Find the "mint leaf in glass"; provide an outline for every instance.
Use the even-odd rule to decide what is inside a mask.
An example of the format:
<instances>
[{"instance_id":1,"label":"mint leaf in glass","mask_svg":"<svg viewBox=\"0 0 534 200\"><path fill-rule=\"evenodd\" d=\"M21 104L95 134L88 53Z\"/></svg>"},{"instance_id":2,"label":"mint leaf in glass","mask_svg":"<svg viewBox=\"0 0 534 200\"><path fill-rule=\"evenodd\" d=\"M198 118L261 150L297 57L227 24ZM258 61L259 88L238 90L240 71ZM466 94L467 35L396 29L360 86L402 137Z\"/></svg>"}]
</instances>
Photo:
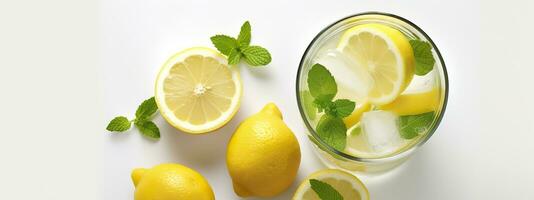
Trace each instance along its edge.
<instances>
[{"instance_id":1,"label":"mint leaf in glass","mask_svg":"<svg viewBox=\"0 0 534 200\"><path fill-rule=\"evenodd\" d=\"M344 123L341 118L328 115L323 115L319 121L316 130L319 137L330 146L340 151L344 151L346 144L346 135L347 129Z\"/></svg>"},{"instance_id":2,"label":"mint leaf in glass","mask_svg":"<svg viewBox=\"0 0 534 200\"><path fill-rule=\"evenodd\" d=\"M335 96L337 92L337 85L334 78L328 70L321 64L317 63L318 64L314 64L308 73L307 83L311 94L314 98L323 101L331 101Z\"/></svg>"},{"instance_id":3,"label":"mint leaf in glass","mask_svg":"<svg viewBox=\"0 0 534 200\"><path fill-rule=\"evenodd\" d=\"M343 118L349 116L353 111L355 107L355 102L345 99L338 99L334 101L335 111L336 116Z\"/></svg>"},{"instance_id":4,"label":"mint leaf in glass","mask_svg":"<svg viewBox=\"0 0 534 200\"><path fill-rule=\"evenodd\" d=\"M425 75L431 71L432 71L433 67L435 63L435 60L431 50L432 48L429 42L424 41L420 40L410 40L409 42L412 47L415 59L415 74L420 76Z\"/></svg>"},{"instance_id":5,"label":"mint leaf in glass","mask_svg":"<svg viewBox=\"0 0 534 200\"><path fill-rule=\"evenodd\" d=\"M399 128L401 137L405 139L411 139L417 136L422 133L426 132L429 129L432 122L434 118L434 112L429 112L425 113L416 115L400 116L399 119Z\"/></svg>"},{"instance_id":6,"label":"mint leaf in glass","mask_svg":"<svg viewBox=\"0 0 534 200\"><path fill-rule=\"evenodd\" d=\"M310 179L309 181L312 189L313 189L315 193L319 196L321 200L342 200L344 199L342 195L330 185L327 183L320 181L316 179Z\"/></svg>"}]
</instances>

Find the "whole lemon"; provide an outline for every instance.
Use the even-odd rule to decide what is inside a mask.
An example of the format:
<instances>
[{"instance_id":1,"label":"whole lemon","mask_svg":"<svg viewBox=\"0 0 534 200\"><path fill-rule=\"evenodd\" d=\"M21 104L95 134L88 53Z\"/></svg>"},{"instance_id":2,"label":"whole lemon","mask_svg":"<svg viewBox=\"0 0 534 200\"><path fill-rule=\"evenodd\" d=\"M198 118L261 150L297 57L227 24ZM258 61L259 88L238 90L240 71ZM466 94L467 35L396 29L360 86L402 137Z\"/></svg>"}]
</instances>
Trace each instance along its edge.
<instances>
[{"instance_id":1,"label":"whole lemon","mask_svg":"<svg viewBox=\"0 0 534 200\"><path fill-rule=\"evenodd\" d=\"M282 119L282 114L275 104L269 103L258 113L244 120L239 126L233 135L228 145L227 154L227 166L233 183L233 187L236 194L242 197L254 196L263 197L271 197L281 193L288 188L295 179L300 163L301 156L299 143L293 133L286 125Z\"/></svg>"},{"instance_id":2,"label":"whole lemon","mask_svg":"<svg viewBox=\"0 0 534 200\"><path fill-rule=\"evenodd\" d=\"M132 179L136 188L135 193L135 200L186 200L215 200L214 194L210 186L204 177L197 172L187 167L177 164L161 164L149 169L139 168L132 171Z\"/></svg>"}]
</instances>

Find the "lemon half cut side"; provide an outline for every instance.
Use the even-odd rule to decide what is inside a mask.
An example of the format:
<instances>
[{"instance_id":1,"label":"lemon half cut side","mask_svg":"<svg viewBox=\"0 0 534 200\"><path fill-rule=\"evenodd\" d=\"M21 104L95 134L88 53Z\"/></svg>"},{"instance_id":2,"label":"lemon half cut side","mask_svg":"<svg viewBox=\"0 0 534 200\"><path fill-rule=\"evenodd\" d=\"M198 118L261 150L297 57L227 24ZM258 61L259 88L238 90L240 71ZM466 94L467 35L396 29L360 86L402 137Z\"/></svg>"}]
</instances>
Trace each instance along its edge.
<instances>
[{"instance_id":1,"label":"lemon half cut side","mask_svg":"<svg viewBox=\"0 0 534 200\"><path fill-rule=\"evenodd\" d=\"M210 132L219 128L226 124L236 113L240 105L240 101L242 94L242 85L240 75L238 69L234 66L227 65L227 60L225 56L212 49L201 47L194 47L182 51L174 55L163 65L156 80L155 97L160 112L167 122L176 128L185 132L195 134Z\"/></svg>"},{"instance_id":2,"label":"lemon half cut side","mask_svg":"<svg viewBox=\"0 0 534 200\"><path fill-rule=\"evenodd\" d=\"M370 24L359 25L349 29L343 34L337 47L337 49L352 58L365 68L373 80L373 84L368 94L368 101L375 105L385 105L395 100L411 82L414 72L414 54L408 39L403 33L391 27L385 25L372 23Z\"/></svg>"},{"instance_id":3,"label":"lemon half cut side","mask_svg":"<svg viewBox=\"0 0 534 200\"><path fill-rule=\"evenodd\" d=\"M311 187L310 183L310 179L315 179L326 183L333 187L337 191L343 196L343 199L350 200L369 200L370 196L368 191L366 187L358 178L353 175L343 171L335 169L326 169L314 173L310 175L302 182L293 196L292 200L321 200L319 196L316 193Z\"/></svg>"}]
</instances>

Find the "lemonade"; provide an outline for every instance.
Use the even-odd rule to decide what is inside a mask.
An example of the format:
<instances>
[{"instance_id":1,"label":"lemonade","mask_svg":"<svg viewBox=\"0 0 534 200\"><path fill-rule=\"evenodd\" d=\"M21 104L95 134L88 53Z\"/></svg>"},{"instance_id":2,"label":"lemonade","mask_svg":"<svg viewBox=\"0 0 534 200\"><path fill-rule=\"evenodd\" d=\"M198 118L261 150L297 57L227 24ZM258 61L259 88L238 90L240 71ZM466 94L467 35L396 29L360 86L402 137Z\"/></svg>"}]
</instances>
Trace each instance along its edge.
<instances>
[{"instance_id":1,"label":"lemonade","mask_svg":"<svg viewBox=\"0 0 534 200\"><path fill-rule=\"evenodd\" d=\"M419 146L423 144L434 132L442 117L445 107L448 83L445 68L438 50L426 34L412 23L400 17L388 14L372 13L365 13L341 20L328 27L313 40L303 57L298 74L297 87L299 106L301 113L310 132L309 137L316 146L321 159L329 166L359 171L378 171L388 169L399 164Z\"/></svg>"}]
</instances>

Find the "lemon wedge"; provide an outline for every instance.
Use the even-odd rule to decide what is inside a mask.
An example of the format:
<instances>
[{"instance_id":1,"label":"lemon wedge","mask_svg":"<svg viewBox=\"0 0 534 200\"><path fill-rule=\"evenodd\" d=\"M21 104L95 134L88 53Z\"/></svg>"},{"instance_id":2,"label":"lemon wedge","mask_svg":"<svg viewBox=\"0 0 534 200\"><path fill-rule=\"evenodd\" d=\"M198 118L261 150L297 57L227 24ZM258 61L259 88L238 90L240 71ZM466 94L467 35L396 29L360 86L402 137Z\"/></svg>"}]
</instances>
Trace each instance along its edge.
<instances>
[{"instance_id":1,"label":"lemon wedge","mask_svg":"<svg viewBox=\"0 0 534 200\"><path fill-rule=\"evenodd\" d=\"M439 104L439 87L435 87L430 90L416 93L403 94L401 95L391 103L383 106L379 106L378 109L391 111L395 113L400 116L409 115L415 115L424 113L434 111L438 108Z\"/></svg>"},{"instance_id":2,"label":"lemon wedge","mask_svg":"<svg viewBox=\"0 0 534 200\"><path fill-rule=\"evenodd\" d=\"M185 132L195 134L204 133L218 129L227 123L235 114L239 108L242 91L242 85L239 73L236 67L228 66L226 57L211 49L202 47L196 47L181 51L170 58L162 67L157 78L155 92L155 98L161 114L172 126Z\"/></svg>"},{"instance_id":3,"label":"lemon wedge","mask_svg":"<svg viewBox=\"0 0 534 200\"><path fill-rule=\"evenodd\" d=\"M353 27L349 29L343 34L337 47L338 50L351 57L368 71L373 80L373 83L368 95L368 101L373 104L378 105L384 105L390 103L395 100L404 89L409 85L414 73L414 54L407 38L399 31L386 25L378 24L366 24Z\"/></svg>"},{"instance_id":4,"label":"lemon wedge","mask_svg":"<svg viewBox=\"0 0 534 200\"><path fill-rule=\"evenodd\" d=\"M321 181L330 185L343 196L343 199L352 200L369 200L369 193L367 189L363 183L356 177L346 172L340 170L332 169L326 169L314 173L309 176L302 182L293 196L292 200L320 200L320 198L312 188L311 189L310 179L315 179Z\"/></svg>"},{"instance_id":5,"label":"lemon wedge","mask_svg":"<svg viewBox=\"0 0 534 200\"><path fill-rule=\"evenodd\" d=\"M344 124L345 122L346 127L351 127L358 123L360 120L363 113L371 110L372 109L372 105L366 102L367 103L363 103L357 104L353 112L348 116L344 118L343 117Z\"/></svg>"}]
</instances>

